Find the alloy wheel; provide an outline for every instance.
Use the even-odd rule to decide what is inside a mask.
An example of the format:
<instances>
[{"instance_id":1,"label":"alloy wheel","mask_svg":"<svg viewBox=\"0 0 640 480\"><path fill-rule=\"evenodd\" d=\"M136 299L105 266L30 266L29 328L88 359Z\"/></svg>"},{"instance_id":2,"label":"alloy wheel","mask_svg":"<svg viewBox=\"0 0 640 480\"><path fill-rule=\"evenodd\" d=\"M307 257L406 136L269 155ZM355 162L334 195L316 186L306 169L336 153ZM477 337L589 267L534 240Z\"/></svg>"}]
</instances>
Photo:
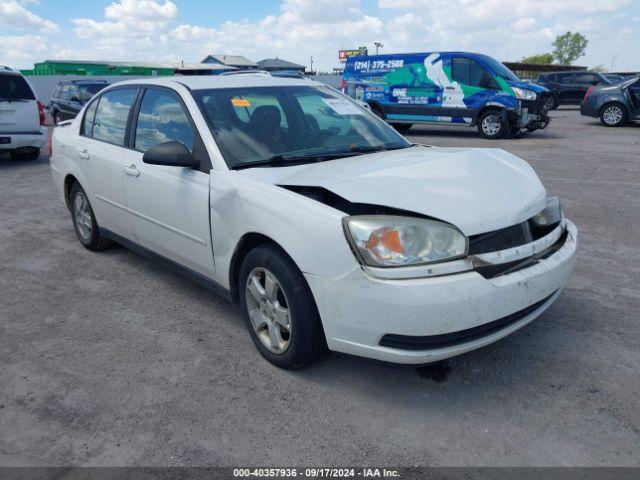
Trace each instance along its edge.
<instances>
[{"instance_id":1,"label":"alloy wheel","mask_svg":"<svg viewBox=\"0 0 640 480\"><path fill-rule=\"evenodd\" d=\"M80 191L75 195L73 207L74 215L79 235L85 242L90 240L92 235L93 225L89 203L84 192Z\"/></svg>"},{"instance_id":2,"label":"alloy wheel","mask_svg":"<svg viewBox=\"0 0 640 480\"><path fill-rule=\"evenodd\" d=\"M502 126L499 115L487 115L482 121L482 129L485 134L492 137L497 135L500 131Z\"/></svg>"},{"instance_id":3,"label":"alloy wheel","mask_svg":"<svg viewBox=\"0 0 640 480\"><path fill-rule=\"evenodd\" d=\"M616 125L622 120L623 116L623 111L619 106L615 105L611 105L604 110L603 115L603 119L606 124L611 125Z\"/></svg>"},{"instance_id":4,"label":"alloy wheel","mask_svg":"<svg viewBox=\"0 0 640 480\"><path fill-rule=\"evenodd\" d=\"M291 319L288 302L279 282L273 273L262 267L252 269L247 279L246 288L246 305L253 330L262 344L274 354L283 354L289 346L291 339Z\"/></svg>"}]
</instances>

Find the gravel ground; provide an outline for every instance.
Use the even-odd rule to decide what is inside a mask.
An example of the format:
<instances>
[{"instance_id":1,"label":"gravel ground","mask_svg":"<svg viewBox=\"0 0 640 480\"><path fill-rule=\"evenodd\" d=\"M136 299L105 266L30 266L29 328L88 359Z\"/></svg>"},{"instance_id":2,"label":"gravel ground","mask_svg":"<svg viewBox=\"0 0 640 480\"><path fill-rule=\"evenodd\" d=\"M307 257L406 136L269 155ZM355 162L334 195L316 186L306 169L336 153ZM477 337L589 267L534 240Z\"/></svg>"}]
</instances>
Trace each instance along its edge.
<instances>
[{"instance_id":1,"label":"gravel ground","mask_svg":"<svg viewBox=\"0 0 640 480\"><path fill-rule=\"evenodd\" d=\"M582 245L575 273L558 301L531 325L494 345L430 368L414 369L333 354L311 369L288 373L271 366L257 354L236 306L228 304L194 284L121 247L97 254L84 250L75 239L69 216L54 190L46 156L33 163L15 163L0 157L0 465L372 465L640 465L640 194L640 126L609 129L571 109L559 109L549 129L516 140L484 141L472 129L421 127L410 130L411 140L443 146L500 147L526 159L536 168L551 194L562 196L566 213L580 228Z\"/></svg>"}]
</instances>

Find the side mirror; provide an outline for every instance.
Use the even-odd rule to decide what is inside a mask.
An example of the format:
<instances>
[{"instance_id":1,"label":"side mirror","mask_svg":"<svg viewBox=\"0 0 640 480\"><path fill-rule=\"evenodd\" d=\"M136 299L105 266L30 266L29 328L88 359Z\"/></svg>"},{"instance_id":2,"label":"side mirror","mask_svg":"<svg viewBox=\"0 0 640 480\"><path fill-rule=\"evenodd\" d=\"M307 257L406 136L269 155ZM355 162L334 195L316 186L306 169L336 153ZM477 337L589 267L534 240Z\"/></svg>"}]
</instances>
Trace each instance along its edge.
<instances>
[{"instance_id":1,"label":"side mirror","mask_svg":"<svg viewBox=\"0 0 640 480\"><path fill-rule=\"evenodd\" d=\"M143 162L149 164L156 165L180 167L191 168L195 168L199 167L199 161L194 158L192 154L183 143L176 141L169 141L155 146L146 151L143 156Z\"/></svg>"},{"instance_id":2,"label":"side mirror","mask_svg":"<svg viewBox=\"0 0 640 480\"><path fill-rule=\"evenodd\" d=\"M80 102L80 100L78 96L71 96L70 99L70 101L75 102Z\"/></svg>"}]
</instances>

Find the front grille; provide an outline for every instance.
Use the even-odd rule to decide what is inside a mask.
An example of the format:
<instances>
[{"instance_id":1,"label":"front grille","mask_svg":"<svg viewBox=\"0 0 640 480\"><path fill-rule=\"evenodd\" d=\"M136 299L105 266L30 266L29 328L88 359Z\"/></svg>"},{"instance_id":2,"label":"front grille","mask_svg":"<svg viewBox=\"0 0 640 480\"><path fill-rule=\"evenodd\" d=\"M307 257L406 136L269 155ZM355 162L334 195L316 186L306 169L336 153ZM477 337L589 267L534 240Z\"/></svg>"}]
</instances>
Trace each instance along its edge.
<instances>
[{"instance_id":1,"label":"front grille","mask_svg":"<svg viewBox=\"0 0 640 480\"><path fill-rule=\"evenodd\" d=\"M558 226L559 222L545 227L538 226L530 219L525 222L501 229L482 234L474 235L469 237L469 254L472 255L493 252L515 247L529 243L543 237L552 231Z\"/></svg>"},{"instance_id":2,"label":"front grille","mask_svg":"<svg viewBox=\"0 0 640 480\"><path fill-rule=\"evenodd\" d=\"M406 350L427 350L454 346L462 344L485 337L504 329L520 320L540 307L552 297L557 292L555 292L539 301L519 311L494 321L468 329L444 334L428 336L411 336L391 334L385 334L378 344L382 346Z\"/></svg>"},{"instance_id":3,"label":"front grille","mask_svg":"<svg viewBox=\"0 0 640 480\"><path fill-rule=\"evenodd\" d=\"M547 98L550 94L546 92L542 92L537 95L536 100L521 100L521 104L522 108L527 108L530 114L538 115L547 114L546 108L544 110L544 105Z\"/></svg>"}]
</instances>

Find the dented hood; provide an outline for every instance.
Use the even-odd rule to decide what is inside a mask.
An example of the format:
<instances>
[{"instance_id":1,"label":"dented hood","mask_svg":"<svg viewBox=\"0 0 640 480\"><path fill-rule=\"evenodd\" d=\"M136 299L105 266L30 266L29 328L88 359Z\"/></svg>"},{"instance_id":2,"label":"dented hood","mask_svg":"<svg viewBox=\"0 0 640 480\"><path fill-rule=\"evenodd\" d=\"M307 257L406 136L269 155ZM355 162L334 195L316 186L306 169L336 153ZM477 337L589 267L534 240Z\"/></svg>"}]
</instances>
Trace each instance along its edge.
<instances>
[{"instance_id":1,"label":"dented hood","mask_svg":"<svg viewBox=\"0 0 640 480\"><path fill-rule=\"evenodd\" d=\"M322 187L352 202L386 206L422 214L448 222L456 226L466 235L483 233L519 223L531 217L544 208L546 192L535 172L525 161L501 149L459 148L446 148L416 146L405 149L381 152L317 163L287 167L254 168L236 171L237 174L277 185L308 186Z\"/></svg>"}]
</instances>

